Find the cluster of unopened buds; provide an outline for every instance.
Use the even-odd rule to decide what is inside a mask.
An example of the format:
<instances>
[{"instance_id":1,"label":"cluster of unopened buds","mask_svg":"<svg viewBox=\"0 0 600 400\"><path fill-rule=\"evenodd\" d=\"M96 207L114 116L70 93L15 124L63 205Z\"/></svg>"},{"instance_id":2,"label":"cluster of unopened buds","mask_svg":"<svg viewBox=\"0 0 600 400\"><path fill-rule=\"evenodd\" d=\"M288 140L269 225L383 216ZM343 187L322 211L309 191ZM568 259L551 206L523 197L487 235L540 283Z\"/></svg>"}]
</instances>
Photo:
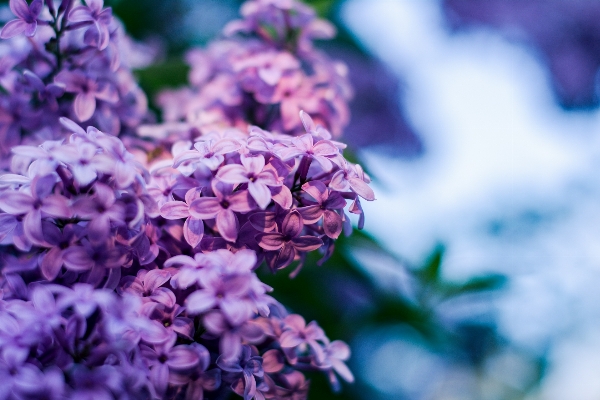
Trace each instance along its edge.
<instances>
[{"instance_id":1,"label":"cluster of unopened buds","mask_svg":"<svg viewBox=\"0 0 600 400\"><path fill-rule=\"evenodd\" d=\"M299 315L290 313L269 294L273 289L260 281L255 270L264 264L274 272L296 263L291 275L299 273L308 252L319 250L328 259L341 232L352 230L348 212L359 215L359 228L365 223L360 200L374 200L368 177L359 166L346 161L342 153L345 145L333 140L328 130L301 110L297 116L305 132L270 132L249 122L242 131L235 123L202 128L194 138L172 131L168 124L140 127L161 134L151 142L142 140L129 130L144 119L139 113L135 124L119 124L118 132L104 132L90 125L84 130L76 121L100 122L106 116L125 122L119 103L127 93L117 92L114 103L104 96L122 65L99 62L109 60L119 32L110 11L98 0L79 5L72 0L63 0L57 9L52 1L10 0L10 7L18 19L8 22L0 33L3 38L24 34L53 48L53 55L24 54L29 70L13 62L4 73L16 82L38 82L26 90L17 84L0 93L0 115L11 112L2 100L28 103L28 110L56 120L43 128L27 127L24 119L0 120L0 127L7 136L18 132L3 163L6 169L0 177L0 399L198 399L223 398L233 392L246 399L301 399L307 397L309 382L301 371L323 371L337 390L340 378L351 383L354 377L345 363L351 352L342 341L330 341L315 321L308 323ZM256 0L244 5L246 19L235 28L250 32L255 20L268 14L292 16L300 33L295 51L309 51L308 41L322 24L307 7L292 1ZM72 91L67 81L81 74L88 80L80 91ZM79 55L92 63L98 74L94 74L75 61ZM39 25L53 28L54 36L35 37ZM81 30L79 47L62 40ZM167 149L155 159L140 149ZM184 130L196 129L186 120ZM38 129L52 131L47 136Z\"/></svg>"}]
</instances>

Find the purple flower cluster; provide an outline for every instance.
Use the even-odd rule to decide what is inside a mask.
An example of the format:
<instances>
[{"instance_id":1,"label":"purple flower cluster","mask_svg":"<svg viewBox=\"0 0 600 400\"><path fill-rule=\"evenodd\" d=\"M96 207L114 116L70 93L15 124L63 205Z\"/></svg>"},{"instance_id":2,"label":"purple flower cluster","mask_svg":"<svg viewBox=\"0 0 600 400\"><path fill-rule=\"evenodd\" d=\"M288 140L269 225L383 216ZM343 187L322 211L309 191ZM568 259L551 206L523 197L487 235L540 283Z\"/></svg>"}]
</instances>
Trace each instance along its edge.
<instances>
[{"instance_id":1,"label":"purple flower cluster","mask_svg":"<svg viewBox=\"0 0 600 400\"><path fill-rule=\"evenodd\" d=\"M360 166L348 162L342 155L343 144L332 140L330 135L322 126L317 126L308 114L301 112L300 116L306 128L306 134L296 137L268 132L253 126L247 135L236 129L228 129L199 137L195 143L188 141L176 142L173 147L173 159L160 161L154 165L148 191L160 207L160 213L169 227L171 246L179 248L187 245L194 251L209 251L217 249L227 249L234 251L245 248L253 249L273 271L284 268L299 259L301 266L307 252L322 248L326 259L333 250L333 241L338 238L344 226L351 227L349 218L344 209L359 216L359 229L365 223L360 199L374 200L374 193L368 185L369 179Z\"/></svg>"},{"instance_id":2,"label":"purple flower cluster","mask_svg":"<svg viewBox=\"0 0 600 400\"><path fill-rule=\"evenodd\" d=\"M216 127L231 126L246 130L248 125L257 125L266 130L290 134L302 134L303 128L297 117L300 110L306 110L316 121L338 137L349 121L348 101L353 95L347 79L347 67L342 63L333 61L313 47L312 39L332 37L335 31L332 25L316 17L313 10L296 1L250 0L242 6L243 20L234 21L225 27L224 33L231 38L213 42L207 49L195 49L188 53L187 60L191 67L189 78L191 87L163 92L158 97L165 121L172 123L182 121L187 123L180 128L207 133Z\"/></svg>"},{"instance_id":3,"label":"purple flower cluster","mask_svg":"<svg viewBox=\"0 0 600 400\"><path fill-rule=\"evenodd\" d=\"M22 143L39 144L45 140L65 138L68 134L58 123L59 116L96 126L113 135L134 130L148 116L146 96L137 85L127 64L131 59L129 48L131 42L123 36L123 29L113 17L110 8L104 8L102 0L88 0L85 5L77 5L74 0L63 0L57 8L52 0L33 0L29 6L25 0L10 0L9 6L17 18L7 23L0 32L0 38L5 39L0 45L0 149L5 159L11 147Z\"/></svg>"},{"instance_id":4,"label":"purple flower cluster","mask_svg":"<svg viewBox=\"0 0 600 400\"><path fill-rule=\"evenodd\" d=\"M334 389L354 379L346 364L351 349L342 341L330 341L318 325L288 311L269 294L273 289L260 281L255 270L265 263L273 272L298 262L293 274L298 274L308 252L320 250L327 260L341 231L352 229L347 212L359 215L359 228L365 223L360 200L375 200L366 173L343 157L344 144L333 140L327 128L337 124L331 114L316 110L319 124L294 105L295 120L306 132L273 133L256 126L252 115L245 124L216 124L207 132L189 121L181 124L196 132L170 131L169 125L145 126L164 137L145 142L133 137L125 142L112 134L124 131L107 121L121 121L136 129L145 114L131 102L135 112L123 105L127 96L115 86L117 81L137 92L129 74L115 57L115 27L110 10L104 8L101 0L90 0L81 5L64 0L56 10L50 0L43 9L41 1L11 0L10 5L17 18L5 25L0 36L26 35L31 37L15 65L8 57L4 77L9 88L0 98L20 103L25 112L6 124L18 134L8 146L12 154L1 156L6 168L0 180L0 399L181 399L224 398L233 393L249 399L306 399L310 383L301 371L319 371L327 375ZM310 39L325 35L328 27L307 8L292 1L251 1L242 8L245 19L230 26L228 30L257 34L267 46L262 51L270 57L274 48L294 63L300 62L284 49L293 30L295 51L306 55L312 51ZM239 103L202 106L198 112L247 113ZM155 159L143 144L156 148L172 147ZM285 73L269 78L275 87L287 79ZM92 121L100 126L83 129L76 121ZM215 96L225 96L225 87L213 88ZM311 88L312 102L324 95ZM41 40L43 27L55 32ZM230 82L246 82L241 75ZM262 32L268 22L273 29Z\"/></svg>"}]
</instances>

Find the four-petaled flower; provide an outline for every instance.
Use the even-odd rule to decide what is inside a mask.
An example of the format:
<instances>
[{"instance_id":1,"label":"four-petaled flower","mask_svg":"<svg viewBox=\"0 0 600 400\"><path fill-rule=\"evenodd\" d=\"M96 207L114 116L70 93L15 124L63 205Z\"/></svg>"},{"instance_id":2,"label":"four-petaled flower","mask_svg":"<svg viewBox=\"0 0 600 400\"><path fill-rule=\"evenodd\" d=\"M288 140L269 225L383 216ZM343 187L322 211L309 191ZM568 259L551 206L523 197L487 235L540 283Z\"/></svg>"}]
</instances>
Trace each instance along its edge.
<instances>
[{"instance_id":1,"label":"four-petaled flower","mask_svg":"<svg viewBox=\"0 0 600 400\"><path fill-rule=\"evenodd\" d=\"M260 233L256 236L259 246L266 250L274 251L278 251L277 258L274 263L274 268L278 269L288 265L294 260L297 251L310 251L315 250L323 245L322 240L317 237L305 235L306 236L300 236L304 226L302 218L298 211L294 210L287 215L282 223L281 232Z\"/></svg>"},{"instance_id":2,"label":"four-petaled flower","mask_svg":"<svg viewBox=\"0 0 600 400\"><path fill-rule=\"evenodd\" d=\"M10 0L9 5L10 9L18 18L10 21L4 26L0 32L0 38L7 39L22 33L29 37L34 36L36 32L38 23L38 18L43 6L42 0L33 0L29 6L25 0Z\"/></svg>"}]
</instances>

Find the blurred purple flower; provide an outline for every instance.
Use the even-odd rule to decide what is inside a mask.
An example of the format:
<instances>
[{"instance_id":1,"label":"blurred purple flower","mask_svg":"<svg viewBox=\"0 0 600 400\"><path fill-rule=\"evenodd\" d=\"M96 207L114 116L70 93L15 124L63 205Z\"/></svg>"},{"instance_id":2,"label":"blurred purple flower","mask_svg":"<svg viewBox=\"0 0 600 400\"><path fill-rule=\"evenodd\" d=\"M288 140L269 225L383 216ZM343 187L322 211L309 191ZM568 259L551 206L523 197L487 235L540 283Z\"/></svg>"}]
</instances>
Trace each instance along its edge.
<instances>
[{"instance_id":1,"label":"blurred purple flower","mask_svg":"<svg viewBox=\"0 0 600 400\"><path fill-rule=\"evenodd\" d=\"M79 121L84 122L90 119L93 115L96 109L96 100L102 100L111 103L116 103L119 99L116 89L109 83L105 81L99 81L86 75L80 71L77 70L73 71L63 71L56 76L55 82L64 85L66 92L75 93L75 99L73 105L73 109Z\"/></svg>"},{"instance_id":2,"label":"blurred purple flower","mask_svg":"<svg viewBox=\"0 0 600 400\"><path fill-rule=\"evenodd\" d=\"M87 0L86 2L87 6L78 6L72 9L68 16L69 21L76 22L91 22L95 25L85 32L86 43L91 44L95 44L99 50L103 50L107 48L110 38L109 28L112 21L112 11L110 7L104 8L104 0Z\"/></svg>"},{"instance_id":3,"label":"blurred purple flower","mask_svg":"<svg viewBox=\"0 0 600 400\"><path fill-rule=\"evenodd\" d=\"M22 33L30 37L34 36L36 32L38 24L38 18L43 6L42 0L33 0L29 6L25 0L9 0L9 6L11 10L18 18L10 21L4 26L0 32L0 39L7 39Z\"/></svg>"}]
</instances>

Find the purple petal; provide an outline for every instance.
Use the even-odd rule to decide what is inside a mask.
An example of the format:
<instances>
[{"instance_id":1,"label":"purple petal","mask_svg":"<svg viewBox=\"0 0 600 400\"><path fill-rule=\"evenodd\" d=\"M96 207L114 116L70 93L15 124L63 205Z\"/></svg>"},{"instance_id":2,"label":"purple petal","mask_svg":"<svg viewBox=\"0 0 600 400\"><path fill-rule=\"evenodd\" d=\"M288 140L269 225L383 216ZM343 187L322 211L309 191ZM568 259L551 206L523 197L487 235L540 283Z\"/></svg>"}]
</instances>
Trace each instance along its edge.
<instances>
[{"instance_id":1,"label":"purple petal","mask_svg":"<svg viewBox=\"0 0 600 400\"><path fill-rule=\"evenodd\" d=\"M191 217L188 217L184 223L183 230L184 237L190 246L194 248L200 243L203 237L204 233L204 224L202 220Z\"/></svg>"},{"instance_id":2,"label":"purple petal","mask_svg":"<svg viewBox=\"0 0 600 400\"><path fill-rule=\"evenodd\" d=\"M42 211L52 216L60 218L70 218L72 214L69 205L69 200L61 195L51 195L43 199L43 204L41 208Z\"/></svg>"},{"instance_id":3,"label":"purple petal","mask_svg":"<svg viewBox=\"0 0 600 400\"><path fill-rule=\"evenodd\" d=\"M313 138L311 134L305 134L298 137L293 137L292 142L296 148L300 150L304 153L310 151L313 147Z\"/></svg>"},{"instance_id":4,"label":"purple petal","mask_svg":"<svg viewBox=\"0 0 600 400\"><path fill-rule=\"evenodd\" d=\"M320 155L313 155L313 159L315 160L320 164L324 171L329 172L333 167L333 165L330 159Z\"/></svg>"},{"instance_id":5,"label":"purple petal","mask_svg":"<svg viewBox=\"0 0 600 400\"><path fill-rule=\"evenodd\" d=\"M324 203L327 209L333 210L334 209L343 209L346 205L346 201L339 192L337 192L333 191L329 193L329 197L327 199Z\"/></svg>"},{"instance_id":6,"label":"purple petal","mask_svg":"<svg viewBox=\"0 0 600 400\"><path fill-rule=\"evenodd\" d=\"M308 194L316 200L320 204L327 199L327 188L323 182L319 181L312 181L306 183L302 186L302 190Z\"/></svg>"},{"instance_id":7,"label":"purple petal","mask_svg":"<svg viewBox=\"0 0 600 400\"><path fill-rule=\"evenodd\" d=\"M296 209L287 215L283 221L282 226L282 231L283 235L293 238L300 234L304 226L302 218L300 214Z\"/></svg>"},{"instance_id":8,"label":"purple petal","mask_svg":"<svg viewBox=\"0 0 600 400\"><path fill-rule=\"evenodd\" d=\"M322 240L319 238L311 236L303 236L292 239L291 243L297 250L302 251L312 251L320 248L323 244Z\"/></svg>"},{"instance_id":9,"label":"purple petal","mask_svg":"<svg viewBox=\"0 0 600 400\"><path fill-rule=\"evenodd\" d=\"M300 118L301 120L306 132L309 133L315 131L316 127L314 122L312 118L311 118L309 114L302 110L299 112Z\"/></svg>"},{"instance_id":10,"label":"purple petal","mask_svg":"<svg viewBox=\"0 0 600 400\"><path fill-rule=\"evenodd\" d=\"M225 331L222 336L219 344L219 348L224 359L225 360L231 362L237 359L242 351L242 347L241 338L239 334L233 332ZM220 366L222 369L226 369Z\"/></svg>"},{"instance_id":11,"label":"purple petal","mask_svg":"<svg viewBox=\"0 0 600 400\"><path fill-rule=\"evenodd\" d=\"M23 75L27 82L36 90L40 92L44 90L45 86L42 80L35 74L29 70L24 70Z\"/></svg>"},{"instance_id":12,"label":"purple petal","mask_svg":"<svg viewBox=\"0 0 600 400\"><path fill-rule=\"evenodd\" d=\"M304 223L311 224L316 222L320 219L323 214L324 210L318 205L314 205L312 206L302 207L297 209L303 219Z\"/></svg>"},{"instance_id":13,"label":"purple petal","mask_svg":"<svg viewBox=\"0 0 600 400\"><path fill-rule=\"evenodd\" d=\"M102 0L87 0L87 2L86 2L90 9L96 13L99 13L102 9L104 6L104 1Z\"/></svg>"},{"instance_id":14,"label":"purple petal","mask_svg":"<svg viewBox=\"0 0 600 400\"><path fill-rule=\"evenodd\" d=\"M12 215L8 214L0 214L0 241L4 240L6 236L10 234L14 230L18 223L16 218Z\"/></svg>"},{"instance_id":15,"label":"purple petal","mask_svg":"<svg viewBox=\"0 0 600 400\"><path fill-rule=\"evenodd\" d=\"M227 201L230 209L237 212L244 213L251 211L255 209L256 205L249 195L248 191L239 191L232 195L227 197Z\"/></svg>"},{"instance_id":16,"label":"purple petal","mask_svg":"<svg viewBox=\"0 0 600 400\"><path fill-rule=\"evenodd\" d=\"M252 181L248 183L248 191L254 199L260 208L264 210L268 206L271 201L271 192L269 188L265 184L257 182L252 182Z\"/></svg>"},{"instance_id":17,"label":"purple petal","mask_svg":"<svg viewBox=\"0 0 600 400\"><path fill-rule=\"evenodd\" d=\"M34 36L36 32L37 28L37 22L35 21L32 22L27 24L27 25L24 31L25 36L30 37Z\"/></svg>"},{"instance_id":18,"label":"purple petal","mask_svg":"<svg viewBox=\"0 0 600 400\"><path fill-rule=\"evenodd\" d=\"M171 274L167 271L158 269L154 269L146 273L144 277L144 288L149 291L153 291L161 286L165 283L171 278Z\"/></svg>"},{"instance_id":19,"label":"purple petal","mask_svg":"<svg viewBox=\"0 0 600 400\"><path fill-rule=\"evenodd\" d=\"M83 247L79 246L73 246L64 250L62 255L66 268L78 272L86 271L92 268L95 264L93 260L91 260L87 252Z\"/></svg>"},{"instance_id":20,"label":"purple petal","mask_svg":"<svg viewBox=\"0 0 600 400\"><path fill-rule=\"evenodd\" d=\"M162 398L166 392L168 384L169 370L167 364L155 364L153 368L151 369L150 374L150 379L157 393Z\"/></svg>"},{"instance_id":21,"label":"purple petal","mask_svg":"<svg viewBox=\"0 0 600 400\"><path fill-rule=\"evenodd\" d=\"M244 399L253 399L256 393L256 381L254 377L250 372L244 371L243 378L244 376Z\"/></svg>"},{"instance_id":22,"label":"purple petal","mask_svg":"<svg viewBox=\"0 0 600 400\"><path fill-rule=\"evenodd\" d=\"M230 242L235 242L239 231L239 223L237 217L233 211L229 209L226 209L217 214L216 219L216 224L219 232L221 236L225 239Z\"/></svg>"},{"instance_id":23,"label":"purple petal","mask_svg":"<svg viewBox=\"0 0 600 400\"><path fill-rule=\"evenodd\" d=\"M348 367L342 361L335 359L337 360L332 360L331 363L334 369L345 381L350 383L354 382L354 377L352 373Z\"/></svg>"},{"instance_id":24,"label":"purple petal","mask_svg":"<svg viewBox=\"0 0 600 400\"><path fill-rule=\"evenodd\" d=\"M358 178L349 178L348 180L351 187L353 191L366 200L371 201L375 200L375 196L373 191L362 179Z\"/></svg>"},{"instance_id":25,"label":"purple petal","mask_svg":"<svg viewBox=\"0 0 600 400\"><path fill-rule=\"evenodd\" d=\"M339 149L331 142L327 140L320 140L313 148L313 154L323 156L331 156L335 155L339 153Z\"/></svg>"},{"instance_id":26,"label":"purple petal","mask_svg":"<svg viewBox=\"0 0 600 400\"><path fill-rule=\"evenodd\" d=\"M92 21L94 20L91 9L88 7L83 6L79 6L74 8L70 11L70 12L68 16L69 21L73 22Z\"/></svg>"},{"instance_id":27,"label":"purple petal","mask_svg":"<svg viewBox=\"0 0 600 400\"><path fill-rule=\"evenodd\" d=\"M110 33L106 25L97 23L96 26L98 30L99 34L99 38L98 49L103 51L108 46L110 39ZM117 92L113 90L113 94L107 94L107 99L96 96L104 100L110 102L114 102L118 101L118 96Z\"/></svg>"},{"instance_id":28,"label":"purple petal","mask_svg":"<svg viewBox=\"0 0 600 400\"><path fill-rule=\"evenodd\" d=\"M176 298L173 292L169 289L165 287L160 287L155 289L152 294L149 298L155 302L160 303L164 305L169 308L172 308L176 303Z\"/></svg>"},{"instance_id":29,"label":"purple petal","mask_svg":"<svg viewBox=\"0 0 600 400\"><path fill-rule=\"evenodd\" d=\"M62 251L59 247L53 247L44 256L40 263L40 268L43 276L49 281L53 281L57 276L63 264Z\"/></svg>"},{"instance_id":30,"label":"purple petal","mask_svg":"<svg viewBox=\"0 0 600 400\"><path fill-rule=\"evenodd\" d=\"M279 350L275 349L267 350L262 357L263 359L263 368L265 372L269 373L273 373L280 372L285 366L284 362L284 358L282 354Z\"/></svg>"},{"instance_id":31,"label":"purple petal","mask_svg":"<svg viewBox=\"0 0 600 400\"><path fill-rule=\"evenodd\" d=\"M90 221L87 226L88 232L88 237L92 243L98 244L106 240L110 232L111 227L110 222L108 215L104 214L100 214Z\"/></svg>"},{"instance_id":32,"label":"purple petal","mask_svg":"<svg viewBox=\"0 0 600 400\"><path fill-rule=\"evenodd\" d=\"M29 195L21 192L5 192L0 195L0 209L10 214L16 215L28 213L31 209L32 211L34 199Z\"/></svg>"},{"instance_id":33,"label":"purple petal","mask_svg":"<svg viewBox=\"0 0 600 400\"><path fill-rule=\"evenodd\" d=\"M293 246L289 244L285 244L279 252L276 259L275 264L275 269L279 269L283 268L292 263L295 257L295 250Z\"/></svg>"},{"instance_id":34,"label":"purple petal","mask_svg":"<svg viewBox=\"0 0 600 400\"><path fill-rule=\"evenodd\" d=\"M256 156L242 156L241 159L242 164L248 172L254 175L258 175L265 167L265 161L264 156L260 155Z\"/></svg>"},{"instance_id":35,"label":"purple petal","mask_svg":"<svg viewBox=\"0 0 600 400\"><path fill-rule=\"evenodd\" d=\"M0 39L8 39L22 33L27 29L28 25L26 22L20 19L14 19L5 24L5 25L0 32Z\"/></svg>"},{"instance_id":36,"label":"purple petal","mask_svg":"<svg viewBox=\"0 0 600 400\"><path fill-rule=\"evenodd\" d=\"M262 233L257 235L256 236L256 240L261 248L268 250L277 250L281 248L285 243L284 239L282 234L278 233Z\"/></svg>"},{"instance_id":37,"label":"purple petal","mask_svg":"<svg viewBox=\"0 0 600 400\"><path fill-rule=\"evenodd\" d=\"M276 172L272 169L266 169L261 172L261 173L257 175L255 180L258 182L262 183L269 186L280 186L281 184L278 179Z\"/></svg>"},{"instance_id":38,"label":"purple petal","mask_svg":"<svg viewBox=\"0 0 600 400\"><path fill-rule=\"evenodd\" d=\"M29 7L26 1L24 0L10 0L9 3L9 7L10 9L13 13L14 14L21 19L27 19L30 15Z\"/></svg>"},{"instance_id":39,"label":"purple petal","mask_svg":"<svg viewBox=\"0 0 600 400\"><path fill-rule=\"evenodd\" d=\"M84 122L90 119L94 113L96 108L96 100L95 96L91 93L78 93L75 98L74 105L74 110L76 115L80 122Z\"/></svg>"},{"instance_id":40,"label":"purple petal","mask_svg":"<svg viewBox=\"0 0 600 400\"><path fill-rule=\"evenodd\" d=\"M272 231L277 228L276 221L276 214L269 212L263 212L261 213L257 213L250 216L249 220L253 227L257 230L261 232L268 232Z\"/></svg>"},{"instance_id":41,"label":"purple petal","mask_svg":"<svg viewBox=\"0 0 600 400\"><path fill-rule=\"evenodd\" d=\"M34 209L27 213L23 221L23 226L25 234L29 240L35 243L39 244L43 244L44 242L41 219L41 210Z\"/></svg>"},{"instance_id":42,"label":"purple petal","mask_svg":"<svg viewBox=\"0 0 600 400\"><path fill-rule=\"evenodd\" d=\"M195 315L203 313L208 310L216 306L217 303L214 294L206 290L197 290L188 296L186 300L186 304L187 310L190 315Z\"/></svg>"},{"instance_id":43,"label":"purple petal","mask_svg":"<svg viewBox=\"0 0 600 400\"><path fill-rule=\"evenodd\" d=\"M334 174L329 184L330 188L340 192L344 192L350 189L350 187L349 183L345 177L345 176L344 172L340 170L335 173Z\"/></svg>"},{"instance_id":44,"label":"purple petal","mask_svg":"<svg viewBox=\"0 0 600 400\"><path fill-rule=\"evenodd\" d=\"M248 182L247 172L245 168L241 165L237 164L231 164L220 168L217 174L217 178L226 183L233 184Z\"/></svg>"},{"instance_id":45,"label":"purple petal","mask_svg":"<svg viewBox=\"0 0 600 400\"><path fill-rule=\"evenodd\" d=\"M42 0L33 0L30 5L29 8L29 12L31 16L33 16L37 17L40 13L43 7L43 3Z\"/></svg>"},{"instance_id":46,"label":"purple petal","mask_svg":"<svg viewBox=\"0 0 600 400\"><path fill-rule=\"evenodd\" d=\"M333 211L329 210L325 210L323 217L323 226L325 234L329 237L333 239L337 239L342 231L343 225L342 217L337 213Z\"/></svg>"},{"instance_id":47,"label":"purple petal","mask_svg":"<svg viewBox=\"0 0 600 400\"><path fill-rule=\"evenodd\" d=\"M59 118L59 122L68 130L74 133L76 133L82 135L86 135L86 132L75 122L70 119L64 117L60 117L62 118Z\"/></svg>"},{"instance_id":48,"label":"purple petal","mask_svg":"<svg viewBox=\"0 0 600 400\"><path fill-rule=\"evenodd\" d=\"M56 181L56 177L51 174L40 177L34 178L31 184L31 190L34 195L37 199L43 199L51 193L53 188Z\"/></svg>"},{"instance_id":49,"label":"purple petal","mask_svg":"<svg viewBox=\"0 0 600 400\"><path fill-rule=\"evenodd\" d=\"M282 333L280 337L280 343L281 347L288 348L294 348L305 342L305 339L301 338L296 331L289 330Z\"/></svg>"},{"instance_id":50,"label":"purple petal","mask_svg":"<svg viewBox=\"0 0 600 400\"><path fill-rule=\"evenodd\" d=\"M205 197L204 198L200 198L192 202L189 207L189 212L192 217L199 219L210 219L215 217L223 208L217 198Z\"/></svg>"},{"instance_id":51,"label":"purple petal","mask_svg":"<svg viewBox=\"0 0 600 400\"><path fill-rule=\"evenodd\" d=\"M252 310L250 306L246 301L237 299L225 299L220 302L220 307L223 313L227 318L228 321L234 326L238 326L242 324L249 319L252 315Z\"/></svg>"},{"instance_id":52,"label":"purple petal","mask_svg":"<svg viewBox=\"0 0 600 400\"><path fill-rule=\"evenodd\" d=\"M184 202L180 201L171 201L164 204L160 209L161 216L166 219L171 219L169 220L187 218L190 214L189 210L189 206Z\"/></svg>"},{"instance_id":53,"label":"purple petal","mask_svg":"<svg viewBox=\"0 0 600 400\"><path fill-rule=\"evenodd\" d=\"M95 94L95 98L111 103L116 103L119 99L118 93L113 85L106 83L101 83L98 90ZM108 30L107 33L108 36Z\"/></svg>"},{"instance_id":54,"label":"purple petal","mask_svg":"<svg viewBox=\"0 0 600 400\"><path fill-rule=\"evenodd\" d=\"M241 144L237 141L233 139L222 139L213 144L212 148L212 152L218 155L222 155L236 151L241 147Z\"/></svg>"},{"instance_id":55,"label":"purple petal","mask_svg":"<svg viewBox=\"0 0 600 400\"><path fill-rule=\"evenodd\" d=\"M176 370L186 370L190 369L194 367L199 364L200 359L197 353L188 346L184 345L179 345L172 348L168 355L168 359L166 363L169 368Z\"/></svg>"},{"instance_id":56,"label":"purple petal","mask_svg":"<svg viewBox=\"0 0 600 400\"><path fill-rule=\"evenodd\" d=\"M223 315L219 312L215 311L209 313L204 316L202 320L205 328L211 333L220 335L229 328L227 323Z\"/></svg>"},{"instance_id":57,"label":"purple petal","mask_svg":"<svg viewBox=\"0 0 600 400\"><path fill-rule=\"evenodd\" d=\"M287 210L291 208L293 204L293 200L292 195L290 190L287 186L283 185L278 187L270 187L271 194L273 201L280 205L282 208Z\"/></svg>"}]
</instances>

